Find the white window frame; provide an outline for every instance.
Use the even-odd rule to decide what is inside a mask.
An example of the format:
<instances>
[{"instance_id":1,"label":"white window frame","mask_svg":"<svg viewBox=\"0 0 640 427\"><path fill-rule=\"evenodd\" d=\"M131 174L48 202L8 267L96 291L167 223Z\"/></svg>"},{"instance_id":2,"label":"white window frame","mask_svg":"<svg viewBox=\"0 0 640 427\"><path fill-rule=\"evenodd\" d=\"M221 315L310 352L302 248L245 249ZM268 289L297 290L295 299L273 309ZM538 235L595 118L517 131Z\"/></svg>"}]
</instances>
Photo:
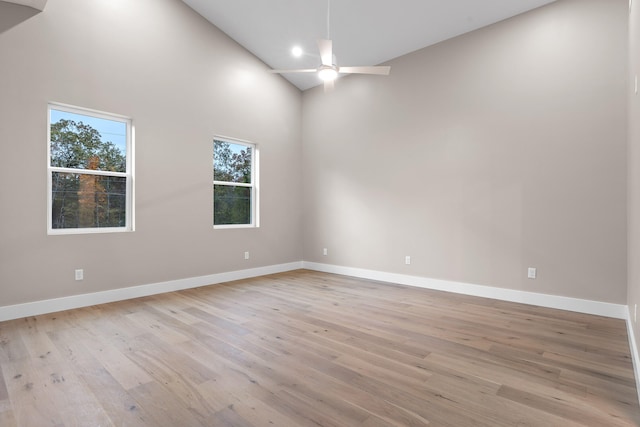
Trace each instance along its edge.
<instances>
[{"instance_id":1,"label":"white window frame","mask_svg":"<svg viewBox=\"0 0 640 427\"><path fill-rule=\"evenodd\" d=\"M211 206L213 207L215 203L215 185L220 185L236 187L246 187L251 189L251 222L248 224L225 224L215 225L215 207L212 211L212 220L214 229L259 228L259 150L257 144L247 141L235 138L218 135L214 135L213 140L213 155L215 155L215 141L226 142L232 144L240 145L252 148L251 177L251 183L233 183L226 181L222 181L212 180L212 202ZM212 176L214 171L212 166Z\"/></svg>"},{"instance_id":2,"label":"white window frame","mask_svg":"<svg viewBox=\"0 0 640 427\"><path fill-rule=\"evenodd\" d=\"M105 233L134 232L134 163L133 159L134 129L131 118L124 116L106 112L54 102L49 102L47 110L47 235L59 235ZM57 167L51 167L51 110L67 112L124 123L126 127L126 172L117 172L71 168ZM126 181L125 216L125 227L103 227L54 229L52 222L53 199L52 195L53 177L54 172L88 175L95 175L117 177L124 177Z\"/></svg>"}]
</instances>

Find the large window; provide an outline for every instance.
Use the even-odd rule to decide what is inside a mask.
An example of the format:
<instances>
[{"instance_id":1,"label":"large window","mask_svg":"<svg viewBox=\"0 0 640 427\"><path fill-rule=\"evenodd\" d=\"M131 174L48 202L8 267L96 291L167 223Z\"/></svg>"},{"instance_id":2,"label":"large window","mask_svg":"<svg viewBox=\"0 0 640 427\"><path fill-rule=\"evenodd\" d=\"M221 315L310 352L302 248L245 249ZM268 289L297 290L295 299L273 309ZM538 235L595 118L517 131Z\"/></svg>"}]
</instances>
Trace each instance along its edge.
<instances>
[{"instance_id":1,"label":"large window","mask_svg":"<svg viewBox=\"0 0 640 427\"><path fill-rule=\"evenodd\" d=\"M129 231L133 230L132 201L132 128L130 119L119 116L72 107L54 104L49 104L48 171L48 234L88 233L92 232Z\"/></svg>"},{"instance_id":2,"label":"large window","mask_svg":"<svg viewBox=\"0 0 640 427\"><path fill-rule=\"evenodd\" d=\"M215 228L244 227L258 227L257 178L258 152L254 144L226 138L214 138L213 169L213 190L214 208L213 221Z\"/></svg>"}]
</instances>

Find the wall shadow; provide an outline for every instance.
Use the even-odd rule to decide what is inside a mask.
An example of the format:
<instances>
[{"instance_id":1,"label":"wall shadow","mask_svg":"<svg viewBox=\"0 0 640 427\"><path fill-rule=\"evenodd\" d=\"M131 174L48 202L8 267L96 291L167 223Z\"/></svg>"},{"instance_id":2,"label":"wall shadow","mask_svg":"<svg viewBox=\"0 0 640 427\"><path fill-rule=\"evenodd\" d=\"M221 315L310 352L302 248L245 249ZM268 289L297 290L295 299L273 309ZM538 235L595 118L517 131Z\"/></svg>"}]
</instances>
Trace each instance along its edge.
<instances>
[{"instance_id":1,"label":"wall shadow","mask_svg":"<svg viewBox=\"0 0 640 427\"><path fill-rule=\"evenodd\" d=\"M32 17L39 13L39 10L26 6L0 1L0 34L1 34L10 29Z\"/></svg>"}]
</instances>

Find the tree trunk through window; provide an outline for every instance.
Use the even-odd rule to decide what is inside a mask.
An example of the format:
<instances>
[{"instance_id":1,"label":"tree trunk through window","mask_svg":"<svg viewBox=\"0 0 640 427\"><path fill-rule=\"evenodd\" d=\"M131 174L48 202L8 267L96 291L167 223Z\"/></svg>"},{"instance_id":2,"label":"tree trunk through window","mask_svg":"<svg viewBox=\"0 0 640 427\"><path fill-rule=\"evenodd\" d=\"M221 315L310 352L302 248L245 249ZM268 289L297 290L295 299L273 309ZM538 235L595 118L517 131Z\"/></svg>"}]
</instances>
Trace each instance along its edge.
<instances>
[{"instance_id":1,"label":"tree trunk through window","mask_svg":"<svg viewBox=\"0 0 640 427\"><path fill-rule=\"evenodd\" d=\"M101 182L101 177L96 175L81 174L79 177L78 202L79 206L79 226L82 228L89 228L99 226L101 221L100 214L100 207L104 205L105 191L104 187ZM88 170L96 170L100 164L100 160L98 156L92 156L89 160Z\"/></svg>"}]
</instances>

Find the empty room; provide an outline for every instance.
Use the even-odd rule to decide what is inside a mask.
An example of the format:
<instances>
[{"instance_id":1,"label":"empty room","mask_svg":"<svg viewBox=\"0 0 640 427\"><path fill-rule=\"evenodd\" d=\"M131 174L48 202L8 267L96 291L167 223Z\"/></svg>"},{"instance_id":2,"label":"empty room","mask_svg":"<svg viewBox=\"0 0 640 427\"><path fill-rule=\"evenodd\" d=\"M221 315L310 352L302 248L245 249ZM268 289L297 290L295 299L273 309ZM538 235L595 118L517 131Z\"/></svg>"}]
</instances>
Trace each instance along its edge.
<instances>
[{"instance_id":1,"label":"empty room","mask_svg":"<svg viewBox=\"0 0 640 427\"><path fill-rule=\"evenodd\" d=\"M639 426L640 200L640 0L0 0L0 427L67 426L364 426Z\"/></svg>"}]
</instances>

